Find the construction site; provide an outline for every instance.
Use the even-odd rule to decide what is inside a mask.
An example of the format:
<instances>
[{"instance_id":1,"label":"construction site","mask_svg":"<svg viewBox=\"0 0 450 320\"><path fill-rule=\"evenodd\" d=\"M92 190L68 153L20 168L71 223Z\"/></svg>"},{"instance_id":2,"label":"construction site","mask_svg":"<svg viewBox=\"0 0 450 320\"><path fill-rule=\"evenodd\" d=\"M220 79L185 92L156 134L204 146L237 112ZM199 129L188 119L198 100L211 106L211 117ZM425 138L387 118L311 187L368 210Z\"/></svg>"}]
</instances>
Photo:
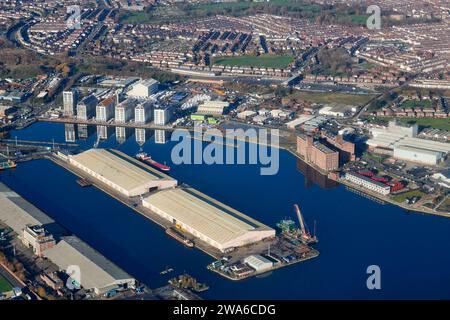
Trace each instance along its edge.
<instances>
[{"instance_id":1,"label":"construction site","mask_svg":"<svg viewBox=\"0 0 450 320\"><path fill-rule=\"evenodd\" d=\"M310 244L317 242L317 238L308 232L299 208L297 214L300 225L299 229L293 224L289 230L281 227L278 236L276 230L188 186L178 185L178 181L162 172L151 167L139 160L113 149L98 149L94 148L75 155L58 151L49 156L51 160L70 171L83 181L83 186L93 185L165 229L168 236L189 248L195 247L216 259L208 268L232 280L239 280L318 256L318 251L310 247ZM263 261L263 267L258 265Z\"/></svg>"}]
</instances>

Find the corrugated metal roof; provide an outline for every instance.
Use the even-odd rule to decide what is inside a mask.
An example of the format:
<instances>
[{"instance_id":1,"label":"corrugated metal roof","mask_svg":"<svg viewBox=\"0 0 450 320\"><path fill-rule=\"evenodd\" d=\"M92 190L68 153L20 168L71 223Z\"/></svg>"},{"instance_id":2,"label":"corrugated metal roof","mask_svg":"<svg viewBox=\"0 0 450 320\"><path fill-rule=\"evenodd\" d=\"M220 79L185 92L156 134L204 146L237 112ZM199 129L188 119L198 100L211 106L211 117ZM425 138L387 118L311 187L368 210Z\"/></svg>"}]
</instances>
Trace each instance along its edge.
<instances>
[{"instance_id":1,"label":"corrugated metal roof","mask_svg":"<svg viewBox=\"0 0 450 320\"><path fill-rule=\"evenodd\" d=\"M79 267L81 272L80 276L81 284L85 289L104 288L115 284L119 282L133 279L132 277L103 256L78 238L73 236L63 237L61 241L55 246L44 251L44 256L51 260L62 270L66 270L69 266L74 265Z\"/></svg>"},{"instance_id":2,"label":"corrugated metal roof","mask_svg":"<svg viewBox=\"0 0 450 320\"><path fill-rule=\"evenodd\" d=\"M88 168L106 179L128 191L144 186L150 182L162 179L174 179L148 167L144 168L137 165L138 163L132 158L121 152L103 149L91 149L82 153L69 157L76 162Z\"/></svg>"},{"instance_id":3,"label":"corrugated metal roof","mask_svg":"<svg viewBox=\"0 0 450 320\"><path fill-rule=\"evenodd\" d=\"M0 220L12 228L17 234L21 234L23 229L28 225L40 225L38 226L54 224L54 221L37 208L14 192L2 183L0 183Z\"/></svg>"},{"instance_id":4,"label":"corrugated metal roof","mask_svg":"<svg viewBox=\"0 0 450 320\"><path fill-rule=\"evenodd\" d=\"M195 190L190 188L186 190L178 188L160 191L145 198L144 201L156 207L171 216L178 221L191 227L211 239L221 244L224 244L238 237L243 235L247 232L259 229L270 230L270 228L236 210L205 195Z\"/></svg>"}]
</instances>

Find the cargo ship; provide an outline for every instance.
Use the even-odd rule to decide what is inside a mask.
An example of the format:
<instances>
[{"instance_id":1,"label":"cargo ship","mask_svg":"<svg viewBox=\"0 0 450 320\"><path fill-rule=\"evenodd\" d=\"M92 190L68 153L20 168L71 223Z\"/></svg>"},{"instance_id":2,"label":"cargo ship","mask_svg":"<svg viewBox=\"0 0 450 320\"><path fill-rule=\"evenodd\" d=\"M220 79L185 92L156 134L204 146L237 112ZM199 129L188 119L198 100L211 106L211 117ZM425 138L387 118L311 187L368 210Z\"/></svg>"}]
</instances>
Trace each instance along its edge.
<instances>
[{"instance_id":1,"label":"cargo ship","mask_svg":"<svg viewBox=\"0 0 450 320\"><path fill-rule=\"evenodd\" d=\"M17 167L17 164L14 162L10 160L9 160L5 162L1 162L0 165L0 170L3 170L15 168Z\"/></svg>"},{"instance_id":2,"label":"cargo ship","mask_svg":"<svg viewBox=\"0 0 450 320\"><path fill-rule=\"evenodd\" d=\"M190 248L192 248L194 247L194 243L188 239L181 233L173 228L170 227L166 229L166 233L170 236L182 243L186 246Z\"/></svg>"},{"instance_id":3,"label":"cargo ship","mask_svg":"<svg viewBox=\"0 0 450 320\"><path fill-rule=\"evenodd\" d=\"M144 152L140 152L135 156L138 160L149 163L149 164L158 169L164 171L170 171L170 167L164 164L162 164L152 159L148 154Z\"/></svg>"}]
</instances>

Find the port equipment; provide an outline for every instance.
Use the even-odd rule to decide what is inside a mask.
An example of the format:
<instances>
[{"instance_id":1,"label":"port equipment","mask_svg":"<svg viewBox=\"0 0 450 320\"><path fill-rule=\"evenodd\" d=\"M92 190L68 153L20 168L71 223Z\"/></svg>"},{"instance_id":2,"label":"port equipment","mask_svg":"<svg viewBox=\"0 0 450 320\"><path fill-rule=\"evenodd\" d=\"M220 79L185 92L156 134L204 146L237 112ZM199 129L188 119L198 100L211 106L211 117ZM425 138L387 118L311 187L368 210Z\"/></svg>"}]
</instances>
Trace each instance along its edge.
<instances>
[{"instance_id":1,"label":"port equipment","mask_svg":"<svg viewBox=\"0 0 450 320\"><path fill-rule=\"evenodd\" d=\"M307 228L306 223L305 223L299 207L297 204L294 204L294 207L296 211L300 226L300 236L302 240L308 243L317 241L315 233L314 236L313 234L312 236Z\"/></svg>"}]
</instances>

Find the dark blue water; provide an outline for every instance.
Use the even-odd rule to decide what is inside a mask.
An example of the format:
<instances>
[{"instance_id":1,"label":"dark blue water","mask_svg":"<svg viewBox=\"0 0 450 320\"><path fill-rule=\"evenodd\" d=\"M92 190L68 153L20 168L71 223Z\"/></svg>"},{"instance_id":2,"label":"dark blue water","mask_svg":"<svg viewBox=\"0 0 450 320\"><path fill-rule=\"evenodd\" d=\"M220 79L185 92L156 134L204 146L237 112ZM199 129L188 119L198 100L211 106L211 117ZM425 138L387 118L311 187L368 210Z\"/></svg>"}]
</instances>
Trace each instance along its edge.
<instances>
[{"instance_id":1,"label":"dark blue water","mask_svg":"<svg viewBox=\"0 0 450 320\"><path fill-rule=\"evenodd\" d=\"M229 281L207 270L206 265L213 259L198 250L186 248L176 241L166 236L163 230L125 206L94 188L80 188L71 174L47 160L40 160L21 164L16 170L0 173L0 179L132 275L152 287L163 285L171 275L185 271L210 285L211 289L201 295L208 299L335 299L354 298L361 299L450 298L450 256L448 252L450 240L450 219L407 212L390 205L382 205L347 191L344 187L323 189L315 185L305 188L305 177L297 169L296 159L284 150L280 155L280 172L274 176L259 176L259 167L247 165L225 166L191 165L172 166L171 175L213 197L273 227L278 220L294 215L292 204L299 203L310 226L317 219L320 242L317 246L321 254L318 258L276 271L266 278L253 278L238 282ZM64 141L64 124L37 123L26 129L12 134L24 139ZM170 154L173 143L156 144L149 130L143 149L158 160L170 163ZM100 147L115 147L133 156L139 149L132 129L123 144L118 144L113 130L109 139L100 143ZM366 286L366 267L374 264L381 267L381 290L369 291ZM96 139L95 132L85 141L79 141L82 148L92 147ZM166 277L158 274L167 266L173 267L175 272Z\"/></svg>"}]
</instances>

